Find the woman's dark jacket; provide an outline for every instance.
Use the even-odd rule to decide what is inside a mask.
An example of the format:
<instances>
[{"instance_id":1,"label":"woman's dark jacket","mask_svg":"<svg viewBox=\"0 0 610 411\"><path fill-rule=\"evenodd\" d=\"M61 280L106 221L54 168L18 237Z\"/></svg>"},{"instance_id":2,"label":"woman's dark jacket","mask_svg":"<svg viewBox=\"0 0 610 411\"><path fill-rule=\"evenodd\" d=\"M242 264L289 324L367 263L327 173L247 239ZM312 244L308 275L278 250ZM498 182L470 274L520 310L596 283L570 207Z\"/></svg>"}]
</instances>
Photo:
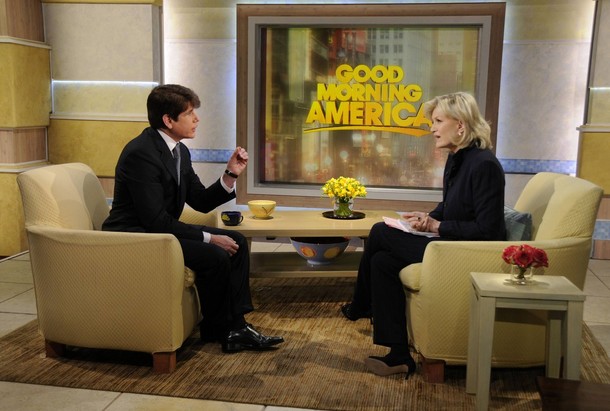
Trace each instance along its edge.
<instances>
[{"instance_id":1,"label":"woman's dark jacket","mask_svg":"<svg viewBox=\"0 0 610 411\"><path fill-rule=\"evenodd\" d=\"M505 182L503 168L493 153L489 150L471 146L450 154L445 166L443 186L443 201L439 203L435 209L429 213L432 218L440 221L439 233L442 239L467 240L505 240L504 205L504 198Z\"/></svg>"}]
</instances>

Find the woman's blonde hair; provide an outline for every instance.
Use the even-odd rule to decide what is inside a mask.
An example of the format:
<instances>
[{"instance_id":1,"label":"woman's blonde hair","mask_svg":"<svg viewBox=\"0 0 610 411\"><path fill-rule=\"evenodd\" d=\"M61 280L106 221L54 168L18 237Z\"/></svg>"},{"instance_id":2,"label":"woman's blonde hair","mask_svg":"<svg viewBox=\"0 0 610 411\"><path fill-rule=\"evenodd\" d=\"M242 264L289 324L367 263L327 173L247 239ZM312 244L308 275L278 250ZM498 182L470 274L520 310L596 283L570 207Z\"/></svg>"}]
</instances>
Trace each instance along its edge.
<instances>
[{"instance_id":1,"label":"woman's blonde hair","mask_svg":"<svg viewBox=\"0 0 610 411\"><path fill-rule=\"evenodd\" d=\"M428 119L432 120L432 112L437 108L447 116L461 122L464 127L464 134L457 136L453 142L458 148L462 148L467 147L473 144L482 149L491 149L493 146L491 139L491 129L489 124L482 116L475 98L470 94L463 92L457 92L436 97L425 103L425 114Z\"/></svg>"}]
</instances>

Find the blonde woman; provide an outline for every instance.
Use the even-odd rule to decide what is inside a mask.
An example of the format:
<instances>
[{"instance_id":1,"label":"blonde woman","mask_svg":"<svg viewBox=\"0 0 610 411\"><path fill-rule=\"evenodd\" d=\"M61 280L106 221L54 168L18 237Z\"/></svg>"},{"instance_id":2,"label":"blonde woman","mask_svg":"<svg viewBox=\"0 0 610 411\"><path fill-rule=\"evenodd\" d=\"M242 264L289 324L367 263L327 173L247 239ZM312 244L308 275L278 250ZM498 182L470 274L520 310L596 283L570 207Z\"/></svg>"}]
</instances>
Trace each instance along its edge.
<instances>
[{"instance_id":1,"label":"blonde woman","mask_svg":"<svg viewBox=\"0 0 610 411\"><path fill-rule=\"evenodd\" d=\"M435 139L437 148L450 150L444 173L442 201L430 212L409 212L402 216L418 231L438 233L437 237L427 237L410 234L379 223L372 227L360 262L357 281L352 301L341 308L343 315L350 320L355 321L361 318L373 318L373 343L390 348L387 356L371 356L364 360L369 371L382 376L406 372L407 377L415 371L416 365L409 351L408 342L405 297L399 275L400 270L410 264L421 262L428 242L438 240L505 240L504 207L504 171L491 149L490 127L480 113L476 100L469 94L460 92L436 97L425 104L426 117L432 121L431 136Z\"/></svg>"}]
</instances>

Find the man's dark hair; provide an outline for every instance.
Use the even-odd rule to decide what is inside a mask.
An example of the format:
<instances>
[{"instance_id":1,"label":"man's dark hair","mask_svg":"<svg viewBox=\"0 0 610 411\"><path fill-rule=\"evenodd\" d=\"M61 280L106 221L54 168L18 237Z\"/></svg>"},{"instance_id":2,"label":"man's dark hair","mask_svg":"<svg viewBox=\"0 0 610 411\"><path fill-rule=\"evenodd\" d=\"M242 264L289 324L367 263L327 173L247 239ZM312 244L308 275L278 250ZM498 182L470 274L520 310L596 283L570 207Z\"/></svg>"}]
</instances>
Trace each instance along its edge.
<instances>
[{"instance_id":1,"label":"man's dark hair","mask_svg":"<svg viewBox=\"0 0 610 411\"><path fill-rule=\"evenodd\" d=\"M148 120L151 127L157 129L164 128L163 116L167 114L174 120L178 121L178 116L185 111L191 106L196 109L200 107L200 100L196 93L186 87L174 84L156 86L148 96L147 103Z\"/></svg>"}]
</instances>

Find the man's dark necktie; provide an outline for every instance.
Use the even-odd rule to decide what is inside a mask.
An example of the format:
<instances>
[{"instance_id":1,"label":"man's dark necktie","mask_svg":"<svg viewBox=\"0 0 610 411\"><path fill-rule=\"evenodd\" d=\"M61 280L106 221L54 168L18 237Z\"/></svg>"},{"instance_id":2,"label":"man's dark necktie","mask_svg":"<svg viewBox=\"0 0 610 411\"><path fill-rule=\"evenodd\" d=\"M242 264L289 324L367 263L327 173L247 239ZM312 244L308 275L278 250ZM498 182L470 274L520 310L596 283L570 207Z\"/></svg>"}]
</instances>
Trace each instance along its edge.
<instances>
[{"instance_id":1,"label":"man's dark necktie","mask_svg":"<svg viewBox=\"0 0 610 411\"><path fill-rule=\"evenodd\" d=\"M178 178L178 184L180 184L180 165L181 161L180 154L180 143L177 143L172 152L176 168L176 170Z\"/></svg>"}]
</instances>

